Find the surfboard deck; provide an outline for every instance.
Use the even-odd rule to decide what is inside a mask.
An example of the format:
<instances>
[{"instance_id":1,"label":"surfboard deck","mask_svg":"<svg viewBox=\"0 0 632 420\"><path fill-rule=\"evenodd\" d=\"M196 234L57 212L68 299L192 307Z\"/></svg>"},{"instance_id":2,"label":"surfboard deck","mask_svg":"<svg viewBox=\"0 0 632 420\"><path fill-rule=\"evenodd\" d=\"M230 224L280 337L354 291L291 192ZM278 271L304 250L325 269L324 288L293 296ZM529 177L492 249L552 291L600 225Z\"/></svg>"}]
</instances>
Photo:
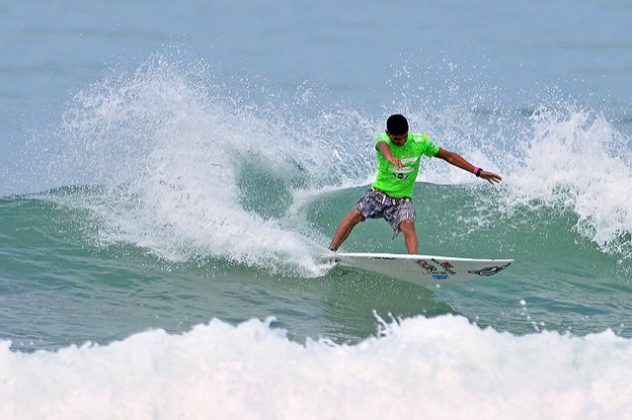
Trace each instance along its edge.
<instances>
[{"instance_id":1,"label":"surfboard deck","mask_svg":"<svg viewBox=\"0 0 632 420\"><path fill-rule=\"evenodd\" d=\"M337 253L328 254L327 258L334 263L372 273L380 274L422 286L456 284L492 276L504 270L513 263L514 259L480 259L438 256L378 253Z\"/></svg>"}]
</instances>

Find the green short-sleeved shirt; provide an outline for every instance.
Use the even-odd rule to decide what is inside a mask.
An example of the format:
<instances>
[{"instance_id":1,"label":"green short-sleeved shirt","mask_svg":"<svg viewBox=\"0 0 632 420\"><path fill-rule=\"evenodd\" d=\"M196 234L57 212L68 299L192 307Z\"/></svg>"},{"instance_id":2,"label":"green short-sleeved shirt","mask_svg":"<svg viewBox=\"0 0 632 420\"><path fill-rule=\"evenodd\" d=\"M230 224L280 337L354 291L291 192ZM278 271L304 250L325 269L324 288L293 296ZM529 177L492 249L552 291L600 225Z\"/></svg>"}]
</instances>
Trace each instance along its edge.
<instances>
[{"instance_id":1,"label":"green short-sleeved shirt","mask_svg":"<svg viewBox=\"0 0 632 420\"><path fill-rule=\"evenodd\" d=\"M399 159L404 165L402 169L399 169L385 158L380 151L376 149L377 167L376 180L372 183L373 187L384 192L393 198L412 197L415 182L419 171L421 156L424 155L431 157L435 156L439 151L440 147L434 144L430 138L425 134L409 133L405 144L401 146L395 145L387 134L383 133L378 136L376 140L376 148L378 143L383 142L387 144L393 156Z\"/></svg>"}]
</instances>

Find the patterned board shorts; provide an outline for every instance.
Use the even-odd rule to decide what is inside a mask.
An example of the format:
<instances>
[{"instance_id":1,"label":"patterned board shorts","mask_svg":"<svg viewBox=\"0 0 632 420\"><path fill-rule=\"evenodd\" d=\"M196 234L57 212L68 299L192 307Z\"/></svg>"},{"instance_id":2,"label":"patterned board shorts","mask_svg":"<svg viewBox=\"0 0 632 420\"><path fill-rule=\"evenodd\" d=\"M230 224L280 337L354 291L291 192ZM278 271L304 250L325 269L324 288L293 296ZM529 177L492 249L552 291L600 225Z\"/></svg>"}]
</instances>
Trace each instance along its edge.
<instances>
[{"instance_id":1,"label":"patterned board shorts","mask_svg":"<svg viewBox=\"0 0 632 420\"><path fill-rule=\"evenodd\" d=\"M415 221L416 215L415 209L410 198L402 198L398 199L390 197L383 192L372 189L364 194L353 208L360 210L364 218L384 218L389 224L394 232L394 237L399 231L399 226L402 221L408 219Z\"/></svg>"}]
</instances>

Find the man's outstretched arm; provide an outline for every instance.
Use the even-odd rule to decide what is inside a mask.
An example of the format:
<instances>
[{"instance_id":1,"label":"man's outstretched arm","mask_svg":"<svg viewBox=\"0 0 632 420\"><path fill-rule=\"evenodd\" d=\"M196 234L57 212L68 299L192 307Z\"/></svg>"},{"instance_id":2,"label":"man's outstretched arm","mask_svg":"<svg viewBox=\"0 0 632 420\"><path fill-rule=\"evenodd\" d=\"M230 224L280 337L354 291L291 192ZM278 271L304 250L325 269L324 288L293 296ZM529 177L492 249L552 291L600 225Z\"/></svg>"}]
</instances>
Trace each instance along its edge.
<instances>
[{"instance_id":1,"label":"man's outstretched arm","mask_svg":"<svg viewBox=\"0 0 632 420\"><path fill-rule=\"evenodd\" d=\"M434 156L442 159L451 164L474 174L476 167L464 159L463 157L456 153L448 151L444 149L440 148L438 153ZM481 170L479 176L479 177L484 179L491 183L491 184L498 183L502 180L502 177L490 171Z\"/></svg>"}]
</instances>

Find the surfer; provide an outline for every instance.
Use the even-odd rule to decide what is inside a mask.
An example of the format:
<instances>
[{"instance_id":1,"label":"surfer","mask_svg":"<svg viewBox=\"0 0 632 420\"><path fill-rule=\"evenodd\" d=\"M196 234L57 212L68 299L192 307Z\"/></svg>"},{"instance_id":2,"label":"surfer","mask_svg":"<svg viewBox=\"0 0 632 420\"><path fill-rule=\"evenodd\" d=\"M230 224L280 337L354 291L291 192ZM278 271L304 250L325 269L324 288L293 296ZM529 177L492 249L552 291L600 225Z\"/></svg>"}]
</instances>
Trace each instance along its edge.
<instances>
[{"instance_id":1,"label":"surfer","mask_svg":"<svg viewBox=\"0 0 632 420\"><path fill-rule=\"evenodd\" d=\"M403 115L396 114L390 116L387 120L385 132L378 135L376 142L377 174L370 190L365 193L338 226L329 246L329 250L336 251L347 238L355 226L368 218L384 218L394 230L393 238L401 231L404 235L405 244L409 254L418 254L418 239L415 227L415 211L412 201L413 191L420 165L421 156L438 157L455 166L468 171L492 184L501 182L501 176L473 165L458 154L438 147L426 134L409 133L409 124Z\"/></svg>"}]
</instances>

